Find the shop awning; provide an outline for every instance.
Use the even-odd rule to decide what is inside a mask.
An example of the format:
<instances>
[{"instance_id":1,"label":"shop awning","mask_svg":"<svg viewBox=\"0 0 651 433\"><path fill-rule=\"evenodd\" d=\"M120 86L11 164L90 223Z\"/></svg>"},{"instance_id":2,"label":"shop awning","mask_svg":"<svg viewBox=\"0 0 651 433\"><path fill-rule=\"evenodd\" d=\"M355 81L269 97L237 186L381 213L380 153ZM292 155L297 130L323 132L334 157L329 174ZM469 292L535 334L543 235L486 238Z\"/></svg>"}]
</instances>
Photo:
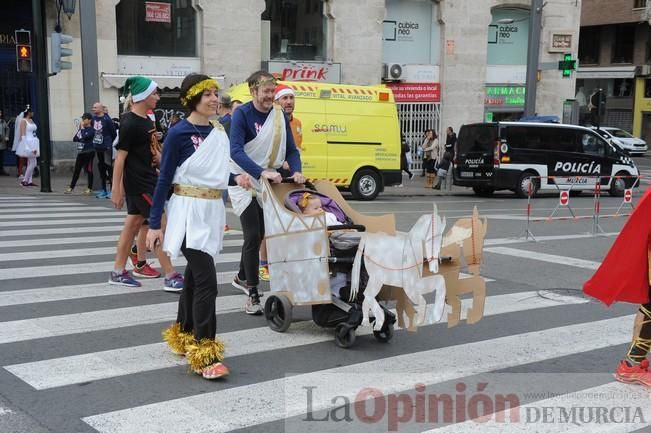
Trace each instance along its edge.
<instances>
[{"instance_id":1,"label":"shop awning","mask_svg":"<svg viewBox=\"0 0 651 433\"><path fill-rule=\"evenodd\" d=\"M160 89L172 89L179 88L184 77L185 76L163 75L148 75L146 76L157 82ZM101 76L104 88L122 88L126 80L130 77L136 75L134 74L102 73ZM213 77L223 89L224 86L224 75Z\"/></svg>"},{"instance_id":2,"label":"shop awning","mask_svg":"<svg viewBox=\"0 0 651 433\"><path fill-rule=\"evenodd\" d=\"M635 78L635 65L630 66L620 66L598 67L580 67L576 72L576 79L603 79L626 78Z\"/></svg>"}]
</instances>

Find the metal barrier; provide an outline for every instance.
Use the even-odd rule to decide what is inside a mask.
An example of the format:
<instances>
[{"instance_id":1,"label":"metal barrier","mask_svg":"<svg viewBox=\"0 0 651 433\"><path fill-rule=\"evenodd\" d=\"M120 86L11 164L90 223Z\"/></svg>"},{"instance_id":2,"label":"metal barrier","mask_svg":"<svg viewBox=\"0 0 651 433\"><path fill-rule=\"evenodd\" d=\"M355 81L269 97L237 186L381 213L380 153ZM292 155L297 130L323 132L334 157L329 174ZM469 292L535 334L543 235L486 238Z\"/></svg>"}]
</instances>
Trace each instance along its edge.
<instances>
[{"instance_id":1,"label":"metal barrier","mask_svg":"<svg viewBox=\"0 0 651 433\"><path fill-rule=\"evenodd\" d=\"M592 234L596 235L604 232L599 223L600 219L609 218L616 218L629 216L634 208L633 201L633 188L639 186L643 176L583 176L571 177L575 182L560 184L554 180L560 176L532 176L528 186L526 220L526 225L517 238L522 238L536 240L531 228L532 224L542 222L587 220L592 219ZM535 181L541 182L542 179L552 179L559 195L559 202L548 217L533 217L533 206L532 199L535 195L534 186ZM614 214L606 215L601 215L602 180L609 180L616 181L622 179L635 179L631 186L624 190L623 199L621 203ZM593 208L592 215L576 215L570 204L571 193L577 184L584 185L593 185ZM566 209L571 216L556 216L561 209ZM621 213L623 207L631 207L631 212Z\"/></svg>"}]
</instances>

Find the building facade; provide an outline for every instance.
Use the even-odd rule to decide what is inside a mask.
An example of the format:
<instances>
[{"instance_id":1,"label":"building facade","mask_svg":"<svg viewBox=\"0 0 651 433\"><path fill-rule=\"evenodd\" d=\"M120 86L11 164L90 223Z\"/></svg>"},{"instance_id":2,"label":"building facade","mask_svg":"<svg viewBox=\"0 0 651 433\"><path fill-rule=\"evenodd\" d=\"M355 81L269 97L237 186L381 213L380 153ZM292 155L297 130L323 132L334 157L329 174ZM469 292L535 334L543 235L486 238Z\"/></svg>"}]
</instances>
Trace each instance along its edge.
<instances>
[{"instance_id":1,"label":"building facade","mask_svg":"<svg viewBox=\"0 0 651 433\"><path fill-rule=\"evenodd\" d=\"M179 84L185 74L199 71L218 78L225 87L243 81L252 71L263 68L286 80L309 80L353 84L388 84L396 94L403 133L412 144L418 142L427 127L443 132L448 125L458 129L462 124L476 121L519 118L523 111L530 1L525 0L161 0L154 2L143 0L104 0L95 2L98 77L83 77L82 62L82 54L80 13L61 19L63 33L73 36L72 68L49 78L49 102L54 161L59 162L74 158L75 148L70 142L79 116L90 108L84 106L84 92L94 85L113 118L118 116L121 87L128 76L139 74L151 75L160 85L162 98L156 114L164 127L171 113L182 111L178 101ZM568 53L577 57L581 1L548 2L542 10L543 28L540 44L539 75L536 110L541 115L561 115L564 100L575 95L575 79L562 78L560 71L548 67ZM41 0L46 9L46 33L50 35L56 23L58 0ZM25 104L32 96L26 91L16 99ZM565 36L561 49L554 42L557 35ZM24 2L17 0L6 0L18 9Z\"/></svg>"},{"instance_id":2,"label":"building facade","mask_svg":"<svg viewBox=\"0 0 651 433\"><path fill-rule=\"evenodd\" d=\"M595 89L603 89L607 97L606 108L605 125L618 127L651 140L651 90L647 92L647 81L651 76L651 33L646 0L584 0L582 5L579 53L580 68L577 73L577 91L576 98L585 114L589 101L589 97Z\"/></svg>"}]
</instances>

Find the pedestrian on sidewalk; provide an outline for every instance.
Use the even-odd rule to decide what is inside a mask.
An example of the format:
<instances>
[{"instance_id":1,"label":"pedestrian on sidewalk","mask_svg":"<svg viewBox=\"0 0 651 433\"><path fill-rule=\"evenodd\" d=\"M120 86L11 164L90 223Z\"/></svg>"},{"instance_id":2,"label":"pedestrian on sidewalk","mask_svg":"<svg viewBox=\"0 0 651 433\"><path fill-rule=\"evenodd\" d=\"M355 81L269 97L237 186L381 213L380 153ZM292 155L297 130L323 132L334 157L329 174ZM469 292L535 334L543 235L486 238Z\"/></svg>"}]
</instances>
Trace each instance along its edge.
<instances>
[{"instance_id":1,"label":"pedestrian on sidewalk","mask_svg":"<svg viewBox=\"0 0 651 433\"><path fill-rule=\"evenodd\" d=\"M24 177L20 184L26 187L38 186L32 182L34 170L37 163L37 159L40 155L40 143L36 133L37 127L33 119L33 112L28 104L25 111L21 113L16 120L17 128L18 143L16 147L16 155L27 159L27 165Z\"/></svg>"},{"instance_id":2,"label":"pedestrian on sidewalk","mask_svg":"<svg viewBox=\"0 0 651 433\"><path fill-rule=\"evenodd\" d=\"M3 110L0 110L0 176L9 176L9 173L6 172L4 168L4 154L8 147L8 143L10 137L8 124L4 117L4 113Z\"/></svg>"},{"instance_id":3,"label":"pedestrian on sidewalk","mask_svg":"<svg viewBox=\"0 0 651 433\"><path fill-rule=\"evenodd\" d=\"M414 174L410 171L411 159L411 149L401 132L401 151L400 164L401 172L404 171L408 176L409 180L413 180Z\"/></svg>"},{"instance_id":4,"label":"pedestrian on sidewalk","mask_svg":"<svg viewBox=\"0 0 651 433\"><path fill-rule=\"evenodd\" d=\"M157 182L157 167L160 160L160 154L155 154L150 146L154 129L153 123L147 115L147 111L155 108L159 98L156 83L148 78L140 76L129 77L125 84L125 91L131 95L133 102L131 110L123 115L120 124L120 137L117 146L118 152L114 167L111 199L116 209L121 209L126 201L128 213L118 241L114 269L109 276L109 284L133 287L140 287L141 283L135 280L125 268L133 240L146 219L148 219L155 187ZM156 255L165 274L164 290L178 292L183 289L183 277L175 271L168 256L159 247L152 250Z\"/></svg>"},{"instance_id":5,"label":"pedestrian on sidewalk","mask_svg":"<svg viewBox=\"0 0 651 433\"><path fill-rule=\"evenodd\" d=\"M71 182L64 192L66 194L72 194L80 175L82 168L87 172L88 187L83 193L89 196L92 192L93 184L93 160L95 152L93 141L95 131L91 125L93 116L89 113L84 113L81 118L81 123L79 129L73 138L73 142L77 142L78 153L76 159Z\"/></svg>"},{"instance_id":6,"label":"pedestrian on sidewalk","mask_svg":"<svg viewBox=\"0 0 651 433\"><path fill-rule=\"evenodd\" d=\"M187 260L185 275L185 287L180 296L176 322L163 332L163 337L174 353L185 355L193 371L206 379L215 379L229 374L229 370L222 362L224 358L224 345L216 336L217 327L215 301L218 291L215 264L215 258L222 248L225 217L225 207L221 196L229 184L250 188L250 177L245 174L234 176L229 173L230 148L228 138L222 125L217 124L213 127L209 119L216 114L218 85L214 79L202 74L191 74L186 76L181 85L181 101L190 111L189 115L168 132L163 148L160 172L153 198L147 244L152 249L162 242L164 252L175 258L182 253ZM162 218L164 205L171 186L175 189L168 203L168 220L165 235L162 230Z\"/></svg>"},{"instance_id":7,"label":"pedestrian on sidewalk","mask_svg":"<svg viewBox=\"0 0 651 433\"><path fill-rule=\"evenodd\" d=\"M439 162L437 170L437 183L431 188L435 190L440 190L444 183L447 185L446 179L450 169L452 159L452 155L450 152L446 151L443 156L441 161Z\"/></svg>"},{"instance_id":8,"label":"pedestrian on sidewalk","mask_svg":"<svg viewBox=\"0 0 651 433\"><path fill-rule=\"evenodd\" d=\"M437 135L432 128L425 131L425 138L422 144L423 152L423 167L426 177L426 181L425 188L431 188L433 185L436 169L436 158L439 152L439 147L440 147Z\"/></svg>"},{"instance_id":9,"label":"pedestrian on sidewalk","mask_svg":"<svg viewBox=\"0 0 651 433\"><path fill-rule=\"evenodd\" d=\"M445 151L450 152L454 154L456 144L457 140L457 136L452 127L448 125L446 132L446 134Z\"/></svg>"},{"instance_id":10,"label":"pedestrian on sidewalk","mask_svg":"<svg viewBox=\"0 0 651 433\"><path fill-rule=\"evenodd\" d=\"M107 181L110 182L112 177L112 166L106 162L111 160L111 156L106 153L111 151L112 144L117 135L113 121L104 110L105 105L100 102L96 102L92 107L93 117L93 127L95 132L93 142L98 162L98 166L101 182L101 190L96 193L96 198L110 198L110 194L107 189Z\"/></svg>"}]
</instances>

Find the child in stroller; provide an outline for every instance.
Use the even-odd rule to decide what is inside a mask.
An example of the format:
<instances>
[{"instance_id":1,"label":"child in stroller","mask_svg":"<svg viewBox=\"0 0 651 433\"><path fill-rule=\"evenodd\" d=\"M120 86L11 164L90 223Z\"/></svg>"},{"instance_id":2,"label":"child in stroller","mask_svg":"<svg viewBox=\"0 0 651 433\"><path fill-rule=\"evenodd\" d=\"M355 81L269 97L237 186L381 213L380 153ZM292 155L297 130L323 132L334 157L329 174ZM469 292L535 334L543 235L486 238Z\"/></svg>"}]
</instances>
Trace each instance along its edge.
<instances>
[{"instance_id":1,"label":"child in stroller","mask_svg":"<svg viewBox=\"0 0 651 433\"><path fill-rule=\"evenodd\" d=\"M355 336L354 330L361 324L363 316L361 306L368 277L363 264L361 268L359 290L355 299L350 299L350 283L353 264L362 232L366 227L353 224L336 202L329 197L315 191L303 190L294 190L287 194L286 207L293 211L312 216L324 211L328 232L330 251L329 263L330 281L330 287L332 295L332 304L320 304L312 306L312 317L316 325L327 328L335 328L335 342L341 347L349 347L353 344ZM385 324L383 331L373 332L379 341L386 342L392 338L392 327L396 320L394 314L382 306L385 313Z\"/></svg>"}]
</instances>

